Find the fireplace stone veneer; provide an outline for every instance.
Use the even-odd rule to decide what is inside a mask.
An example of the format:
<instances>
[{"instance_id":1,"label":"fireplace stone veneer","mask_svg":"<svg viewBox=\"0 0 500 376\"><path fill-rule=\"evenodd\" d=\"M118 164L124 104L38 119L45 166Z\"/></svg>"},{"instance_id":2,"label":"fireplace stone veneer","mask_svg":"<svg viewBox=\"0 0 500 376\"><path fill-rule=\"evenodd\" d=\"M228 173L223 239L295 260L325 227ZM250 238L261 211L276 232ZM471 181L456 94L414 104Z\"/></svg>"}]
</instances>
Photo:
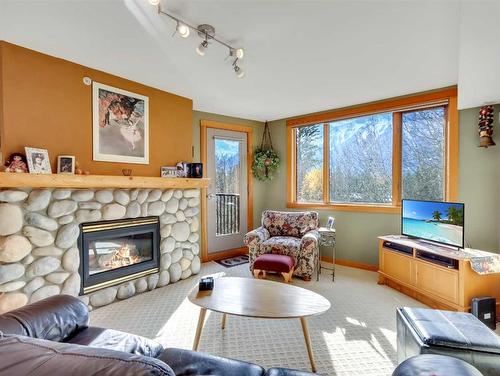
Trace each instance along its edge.
<instances>
[{"instance_id":1,"label":"fireplace stone veneer","mask_svg":"<svg viewBox=\"0 0 500 376\"><path fill-rule=\"evenodd\" d=\"M159 217L160 227L160 259L158 272L84 295L79 298L91 308L107 305L118 299L125 299L137 294L166 285L199 273L201 264L199 256L199 223L200 193L199 189L46 189L0 189L0 291L5 293L0 300L0 313L53 295L64 294L79 296L81 286L80 269L80 251L78 247L81 223L150 217Z\"/></svg>"}]
</instances>

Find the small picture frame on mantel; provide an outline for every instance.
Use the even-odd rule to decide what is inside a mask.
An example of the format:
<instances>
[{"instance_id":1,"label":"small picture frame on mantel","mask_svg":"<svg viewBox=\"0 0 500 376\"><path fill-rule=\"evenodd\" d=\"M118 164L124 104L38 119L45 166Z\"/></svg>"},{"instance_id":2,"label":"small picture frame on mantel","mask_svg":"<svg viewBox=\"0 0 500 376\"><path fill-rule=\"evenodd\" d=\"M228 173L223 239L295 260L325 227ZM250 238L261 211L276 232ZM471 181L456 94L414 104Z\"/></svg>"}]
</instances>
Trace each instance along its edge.
<instances>
[{"instance_id":1,"label":"small picture frame on mantel","mask_svg":"<svg viewBox=\"0 0 500 376\"><path fill-rule=\"evenodd\" d=\"M57 173L60 174L74 174L75 172L75 156L63 155L59 156L58 155L57 164Z\"/></svg>"},{"instance_id":2,"label":"small picture frame on mantel","mask_svg":"<svg viewBox=\"0 0 500 376\"><path fill-rule=\"evenodd\" d=\"M162 166L161 169L161 177L168 178L177 178L178 176L178 171L177 167L170 167Z\"/></svg>"},{"instance_id":3,"label":"small picture frame on mantel","mask_svg":"<svg viewBox=\"0 0 500 376\"><path fill-rule=\"evenodd\" d=\"M51 174L52 172L48 152L46 149L35 148L29 147L25 147L26 157L28 164L29 172L39 174Z\"/></svg>"}]
</instances>

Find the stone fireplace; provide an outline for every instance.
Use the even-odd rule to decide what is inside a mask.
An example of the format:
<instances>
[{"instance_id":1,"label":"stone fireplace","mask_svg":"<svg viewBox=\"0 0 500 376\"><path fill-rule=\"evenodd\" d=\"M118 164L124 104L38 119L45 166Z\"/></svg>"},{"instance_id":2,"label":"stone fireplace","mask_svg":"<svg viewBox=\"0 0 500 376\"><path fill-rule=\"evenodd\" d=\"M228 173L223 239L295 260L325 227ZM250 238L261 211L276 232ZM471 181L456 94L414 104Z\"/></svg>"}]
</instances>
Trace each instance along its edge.
<instances>
[{"instance_id":1,"label":"stone fireplace","mask_svg":"<svg viewBox=\"0 0 500 376\"><path fill-rule=\"evenodd\" d=\"M84 223L80 225L80 234L78 245L81 260L80 267L81 287L80 294L87 294L98 290L159 272L160 260L160 232L160 223L158 217L146 217L139 219L129 219L114 221L104 221Z\"/></svg>"},{"instance_id":2,"label":"stone fireplace","mask_svg":"<svg viewBox=\"0 0 500 376\"><path fill-rule=\"evenodd\" d=\"M58 294L66 294L77 296L92 309L188 278L200 272L200 225L201 189L209 184L207 179L170 179L151 177L138 177L11 174L0 172L0 293L4 293L0 300L0 313Z\"/></svg>"}]
</instances>

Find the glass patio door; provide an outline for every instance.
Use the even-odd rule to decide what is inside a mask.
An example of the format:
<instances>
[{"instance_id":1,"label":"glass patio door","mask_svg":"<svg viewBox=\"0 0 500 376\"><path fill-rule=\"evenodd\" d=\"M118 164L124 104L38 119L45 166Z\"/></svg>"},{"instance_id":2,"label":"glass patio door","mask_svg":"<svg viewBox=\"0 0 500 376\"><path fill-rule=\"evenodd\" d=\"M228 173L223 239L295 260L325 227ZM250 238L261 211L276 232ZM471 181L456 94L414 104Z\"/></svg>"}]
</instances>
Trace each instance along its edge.
<instances>
[{"instance_id":1,"label":"glass patio door","mask_svg":"<svg viewBox=\"0 0 500 376\"><path fill-rule=\"evenodd\" d=\"M227 250L243 247L243 237L247 230L247 133L211 128L207 128L207 175L210 179L210 184L208 189L207 212L207 247L208 253L212 253Z\"/></svg>"}]
</instances>

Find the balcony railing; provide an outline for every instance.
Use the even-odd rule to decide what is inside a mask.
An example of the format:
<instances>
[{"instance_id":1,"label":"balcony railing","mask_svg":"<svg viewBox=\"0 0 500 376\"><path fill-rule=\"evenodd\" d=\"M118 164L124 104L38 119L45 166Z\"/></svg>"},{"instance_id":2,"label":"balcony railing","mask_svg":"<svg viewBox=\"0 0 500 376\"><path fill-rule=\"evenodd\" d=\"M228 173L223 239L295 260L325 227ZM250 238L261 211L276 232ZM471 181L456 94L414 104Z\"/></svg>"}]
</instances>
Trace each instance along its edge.
<instances>
[{"instance_id":1,"label":"balcony railing","mask_svg":"<svg viewBox=\"0 0 500 376\"><path fill-rule=\"evenodd\" d=\"M240 198L239 194L220 193L216 193L216 235L221 235L236 234L240 232Z\"/></svg>"}]
</instances>

